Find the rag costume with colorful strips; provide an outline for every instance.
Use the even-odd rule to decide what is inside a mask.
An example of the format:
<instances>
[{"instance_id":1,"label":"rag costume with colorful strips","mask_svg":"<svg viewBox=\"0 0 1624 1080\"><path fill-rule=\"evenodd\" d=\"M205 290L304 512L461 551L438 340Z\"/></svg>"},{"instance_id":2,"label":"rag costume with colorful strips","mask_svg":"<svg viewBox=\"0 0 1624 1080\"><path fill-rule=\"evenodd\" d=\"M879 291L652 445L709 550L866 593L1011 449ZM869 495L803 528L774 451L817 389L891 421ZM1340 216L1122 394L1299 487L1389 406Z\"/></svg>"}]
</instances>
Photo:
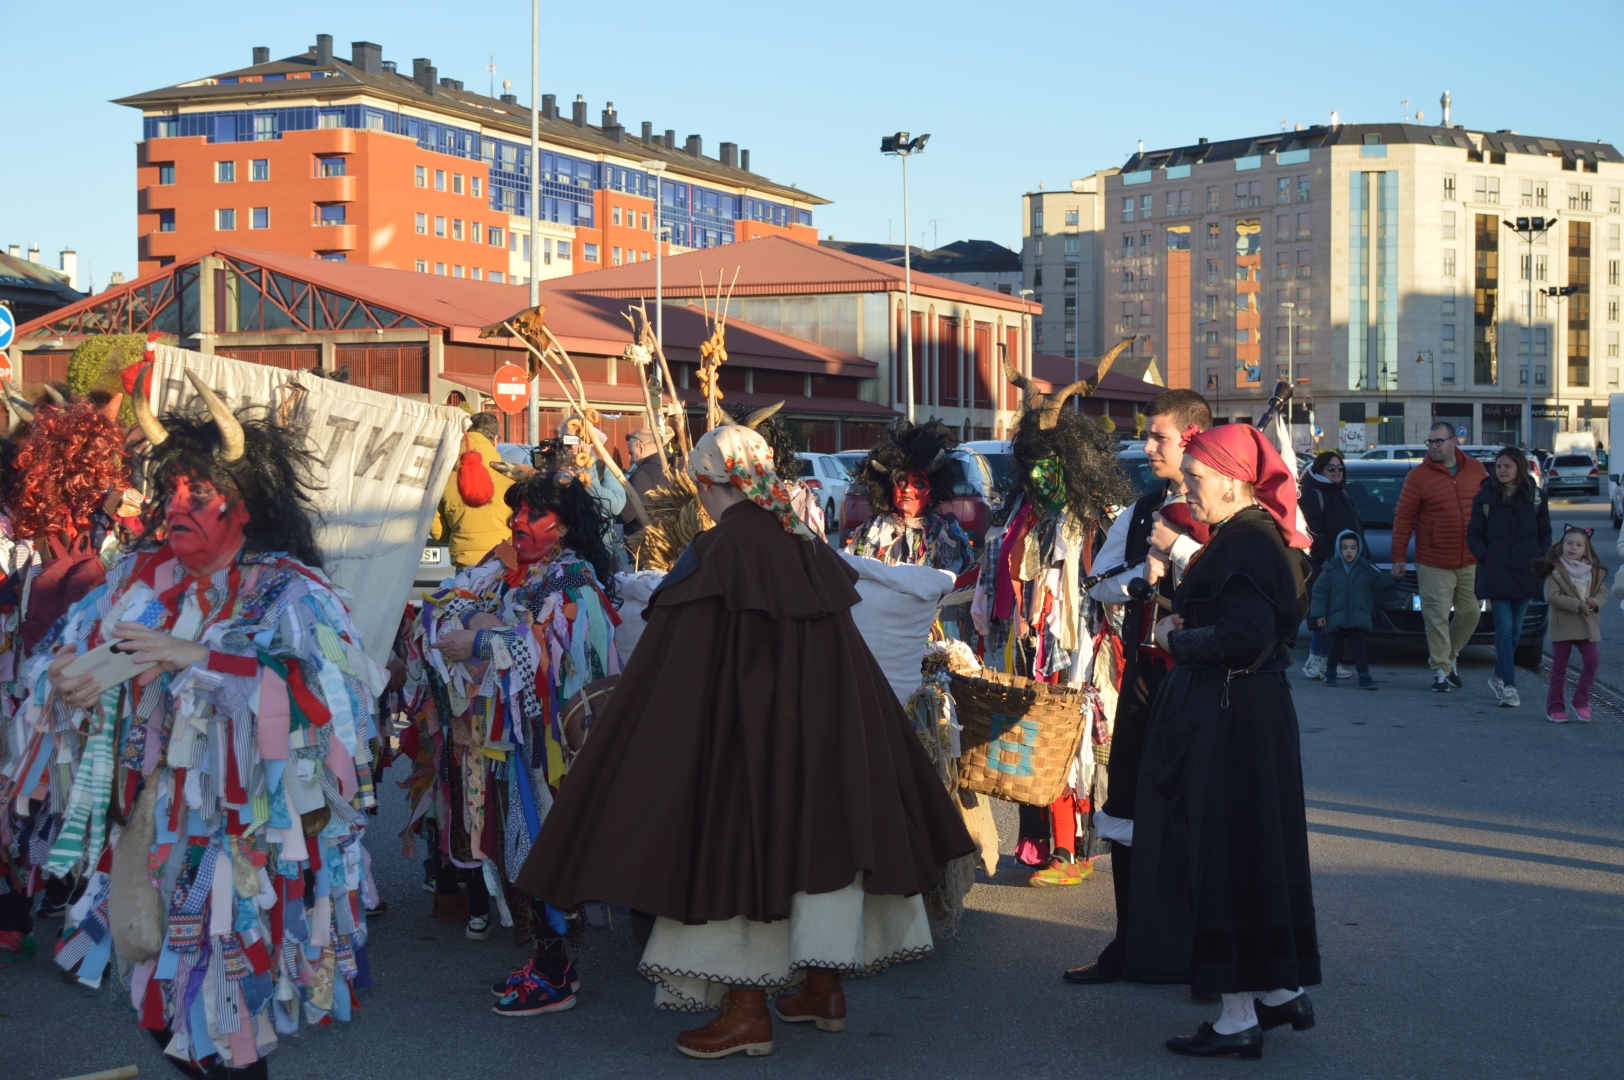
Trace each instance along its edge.
<instances>
[{"instance_id":1,"label":"rag costume with colorful strips","mask_svg":"<svg viewBox=\"0 0 1624 1080\"><path fill-rule=\"evenodd\" d=\"M440 858L459 868L482 870L504 926L512 921L500 884L511 881L521 867L567 767L562 707L583 687L621 671L613 634L619 621L588 561L566 546L534 564L518 563L510 544L502 544L483 564L465 570L424 601L422 617L411 636L406 694L413 703L414 726L401 741L418 766L406 783L413 805L406 840L408 854L415 853L415 833L432 837ZM479 613L494 615L501 625L477 633L472 657L450 664L435 646L442 634L463 629ZM554 930L562 933L562 920L548 912Z\"/></svg>"},{"instance_id":2,"label":"rag costume with colorful strips","mask_svg":"<svg viewBox=\"0 0 1624 1080\"><path fill-rule=\"evenodd\" d=\"M34 734L34 772L60 750L73 754L74 774L62 829L47 868L61 877L78 868L88 878L85 893L74 907L56 960L93 986L102 979L114 940L108 908L114 848L123 837L114 820L134 821L138 793L154 800L155 836L147 856L148 882L158 890L164 916L158 955L137 960L130 974L131 999L144 1027L174 1032L168 1053L196 1062L216 1054L229 1067L243 1068L275 1048L278 1034L351 1018L355 988L368 985L365 909L361 901L363 811L374 804L369 744L377 736L373 709L387 676L364 652L347 609L322 573L280 553L245 553L207 579L191 578L167 545L126 555L110 572L106 583L73 606L30 660L23 674L33 692L22 715ZM96 717L71 708L49 692L47 668L58 645L89 650L118 622L137 622L208 647L208 660L139 686L132 680L104 691Z\"/></svg>"}]
</instances>

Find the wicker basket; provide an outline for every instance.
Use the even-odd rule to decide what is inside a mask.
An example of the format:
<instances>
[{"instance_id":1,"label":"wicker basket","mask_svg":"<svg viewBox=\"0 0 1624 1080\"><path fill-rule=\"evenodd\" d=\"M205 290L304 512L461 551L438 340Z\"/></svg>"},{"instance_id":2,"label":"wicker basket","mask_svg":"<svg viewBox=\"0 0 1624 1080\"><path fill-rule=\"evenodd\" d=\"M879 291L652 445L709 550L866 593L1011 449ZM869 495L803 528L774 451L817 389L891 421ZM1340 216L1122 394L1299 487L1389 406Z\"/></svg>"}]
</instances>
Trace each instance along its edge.
<instances>
[{"instance_id":1,"label":"wicker basket","mask_svg":"<svg viewBox=\"0 0 1624 1080\"><path fill-rule=\"evenodd\" d=\"M1046 806L1062 793L1084 732L1083 689L1055 685L985 669L976 676L951 675L951 689L962 729L959 786L981 794L1029 805Z\"/></svg>"}]
</instances>

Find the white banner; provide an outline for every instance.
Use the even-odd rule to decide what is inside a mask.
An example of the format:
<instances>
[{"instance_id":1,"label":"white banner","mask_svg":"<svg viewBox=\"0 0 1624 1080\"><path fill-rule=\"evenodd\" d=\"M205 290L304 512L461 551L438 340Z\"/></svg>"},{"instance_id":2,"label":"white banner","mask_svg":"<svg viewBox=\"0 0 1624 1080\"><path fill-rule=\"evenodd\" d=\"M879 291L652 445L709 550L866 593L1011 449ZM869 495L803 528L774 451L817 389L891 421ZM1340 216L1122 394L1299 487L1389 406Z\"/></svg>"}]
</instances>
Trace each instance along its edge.
<instances>
[{"instance_id":1,"label":"white banner","mask_svg":"<svg viewBox=\"0 0 1624 1080\"><path fill-rule=\"evenodd\" d=\"M292 420L305 425L324 469L311 496L321 518L316 537L330 578L348 592L353 618L370 656L381 664L387 659L438 503L452 470L468 415L458 410L334 382L298 372L160 345L154 346L153 409L159 415L189 402L201 406L183 370L195 370L234 410L248 404L278 407L293 398Z\"/></svg>"}]
</instances>

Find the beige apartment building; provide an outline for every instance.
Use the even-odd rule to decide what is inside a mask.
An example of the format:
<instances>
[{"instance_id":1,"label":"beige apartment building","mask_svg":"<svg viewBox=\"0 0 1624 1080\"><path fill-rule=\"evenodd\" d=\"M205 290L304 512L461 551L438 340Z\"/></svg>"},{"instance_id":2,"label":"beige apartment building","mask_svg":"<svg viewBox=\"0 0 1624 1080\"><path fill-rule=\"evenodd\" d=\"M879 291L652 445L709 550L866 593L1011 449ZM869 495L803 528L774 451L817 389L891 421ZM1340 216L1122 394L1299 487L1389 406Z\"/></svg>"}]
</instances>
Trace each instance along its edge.
<instances>
[{"instance_id":1,"label":"beige apartment building","mask_svg":"<svg viewBox=\"0 0 1624 1080\"><path fill-rule=\"evenodd\" d=\"M1624 159L1611 144L1415 124L1337 125L1136 153L1124 166L1074 183L1074 191L1025 195L1029 287L1046 295L1044 318L1045 352L1052 333L1080 335L1090 355L1131 334L1140 336L1125 360L1168 385L1201 390L1224 418L1255 421L1279 377L1296 381L1298 444L1360 446L1380 442L1419 441L1433 416L1448 419L1475 441L1519 441L1528 379L1533 378L1534 445L1549 447L1554 430L1605 429L1607 394L1620 389L1620 233ZM1092 303L1058 304L1048 282L1064 288L1090 274L1098 284ZM1537 215L1557 223L1528 244L1510 226ZM1068 195L1077 202L1077 236L1052 222ZM1573 295L1553 298L1540 290L1576 285ZM1064 276L1075 247L1077 278ZM1090 245L1082 223L1092 220L1096 239Z\"/></svg>"},{"instance_id":2,"label":"beige apartment building","mask_svg":"<svg viewBox=\"0 0 1624 1080\"><path fill-rule=\"evenodd\" d=\"M1107 288L1104 281L1105 253L1102 243L1107 222L1104 190L1106 178L1118 172L1114 168L1072 181L1067 190L1026 192L1023 196L1022 288L1030 291L1029 300L1043 308L1033 319L1035 351L1074 359L1098 357L1104 347L1101 305ZM1154 382L1161 382L1161 374L1148 364L1127 362L1125 357L1113 369Z\"/></svg>"}]
</instances>

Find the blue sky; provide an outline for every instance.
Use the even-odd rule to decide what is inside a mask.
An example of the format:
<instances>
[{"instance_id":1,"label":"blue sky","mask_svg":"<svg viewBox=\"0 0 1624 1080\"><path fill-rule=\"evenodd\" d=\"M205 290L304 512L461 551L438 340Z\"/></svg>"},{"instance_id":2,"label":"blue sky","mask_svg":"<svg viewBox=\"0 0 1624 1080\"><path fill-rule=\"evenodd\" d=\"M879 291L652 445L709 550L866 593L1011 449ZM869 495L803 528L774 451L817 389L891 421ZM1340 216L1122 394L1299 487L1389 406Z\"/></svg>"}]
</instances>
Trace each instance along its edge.
<instances>
[{"instance_id":1,"label":"blue sky","mask_svg":"<svg viewBox=\"0 0 1624 1080\"><path fill-rule=\"evenodd\" d=\"M815 216L825 237L902 240L899 165L877 152L880 135L900 129L933 134L929 149L909 165L914 241L931 245L971 237L1018 245L1021 192L1122 163L1141 138L1152 147L1263 133L1291 123L1399 121L1405 97L1435 123L1440 92L1451 90L1457 124L1624 144L1617 76L1624 3L1581 0L1543 9L1493 2L1238 5L1184 2L1038 5L906 2L794 4L627 2L543 7L542 93L586 97L594 123L607 98L634 132L641 121L703 136L709 154L725 139L750 149L755 170L834 201ZM0 243L38 244L52 266L58 248L71 245L102 288L112 270L136 270L134 165L139 116L108 99L249 64L255 44L288 56L330 32L342 57L353 39L374 41L405 69L419 55L472 88L486 86L489 57L527 101L529 81L529 4L519 0L453 5L402 0L254 4L152 0L144 4L54 1L7 5L3 23L10 46L0 72L7 163L0 171Z\"/></svg>"}]
</instances>

